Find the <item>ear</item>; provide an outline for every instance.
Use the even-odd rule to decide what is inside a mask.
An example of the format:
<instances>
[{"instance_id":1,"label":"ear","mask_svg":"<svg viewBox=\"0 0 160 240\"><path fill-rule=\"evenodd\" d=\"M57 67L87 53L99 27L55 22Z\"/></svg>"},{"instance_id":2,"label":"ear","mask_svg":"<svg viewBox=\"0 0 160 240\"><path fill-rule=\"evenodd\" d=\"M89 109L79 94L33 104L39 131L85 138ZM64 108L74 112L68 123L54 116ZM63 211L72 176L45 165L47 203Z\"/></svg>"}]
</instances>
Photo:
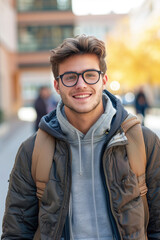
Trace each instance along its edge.
<instances>
[{"instance_id":1,"label":"ear","mask_svg":"<svg viewBox=\"0 0 160 240\"><path fill-rule=\"evenodd\" d=\"M54 87L57 93L60 94L59 87L59 82L55 80L54 81Z\"/></svg>"},{"instance_id":2,"label":"ear","mask_svg":"<svg viewBox=\"0 0 160 240\"><path fill-rule=\"evenodd\" d=\"M108 80L108 78L106 74L105 74L103 78L103 89L107 88L106 87L106 84Z\"/></svg>"}]
</instances>

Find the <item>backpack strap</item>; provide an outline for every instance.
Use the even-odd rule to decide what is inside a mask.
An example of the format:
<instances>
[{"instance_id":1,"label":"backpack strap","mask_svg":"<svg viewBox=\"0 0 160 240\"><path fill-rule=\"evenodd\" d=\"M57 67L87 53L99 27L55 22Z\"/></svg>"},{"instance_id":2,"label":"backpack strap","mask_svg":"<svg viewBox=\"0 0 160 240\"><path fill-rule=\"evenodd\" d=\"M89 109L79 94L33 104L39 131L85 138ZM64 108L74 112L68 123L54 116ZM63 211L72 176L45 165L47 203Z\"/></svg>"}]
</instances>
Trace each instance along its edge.
<instances>
[{"instance_id":1,"label":"backpack strap","mask_svg":"<svg viewBox=\"0 0 160 240\"><path fill-rule=\"evenodd\" d=\"M127 152L129 156L129 160L131 168L136 175L138 177L144 174L145 174L146 164L146 156L145 147L142 130L141 127L140 122L137 118L136 116L133 116L123 122L121 126L128 140L127 151ZM135 156L136 153L136 158Z\"/></svg>"},{"instance_id":2,"label":"backpack strap","mask_svg":"<svg viewBox=\"0 0 160 240\"><path fill-rule=\"evenodd\" d=\"M32 156L32 163L31 170L32 176L36 184L37 190L37 196L40 201L42 197L43 196L44 190L48 181L49 181L49 175L52 164L54 152L55 150L55 138L44 131L40 129L38 129Z\"/></svg>"},{"instance_id":3,"label":"backpack strap","mask_svg":"<svg viewBox=\"0 0 160 240\"><path fill-rule=\"evenodd\" d=\"M142 130L140 122L137 118L136 116L130 115L129 115L127 119L123 122L121 126L128 140L128 143L126 147L129 161L132 170L135 174L137 177L139 187L141 196L143 201L145 218L145 229L147 229L149 218L149 212L147 198L146 196L148 189L146 185L146 163L147 165L145 146Z\"/></svg>"},{"instance_id":4,"label":"backpack strap","mask_svg":"<svg viewBox=\"0 0 160 240\"><path fill-rule=\"evenodd\" d=\"M39 200L39 205L40 207L42 197L47 183L49 180L49 175L52 164L54 152L55 150L55 138L50 135L44 131L40 129L38 129L36 137L33 151L32 155L32 159L31 172L32 176L37 188L37 192L36 194ZM38 227L33 238L33 240L39 240L41 239L40 234L40 227L38 223Z\"/></svg>"}]
</instances>

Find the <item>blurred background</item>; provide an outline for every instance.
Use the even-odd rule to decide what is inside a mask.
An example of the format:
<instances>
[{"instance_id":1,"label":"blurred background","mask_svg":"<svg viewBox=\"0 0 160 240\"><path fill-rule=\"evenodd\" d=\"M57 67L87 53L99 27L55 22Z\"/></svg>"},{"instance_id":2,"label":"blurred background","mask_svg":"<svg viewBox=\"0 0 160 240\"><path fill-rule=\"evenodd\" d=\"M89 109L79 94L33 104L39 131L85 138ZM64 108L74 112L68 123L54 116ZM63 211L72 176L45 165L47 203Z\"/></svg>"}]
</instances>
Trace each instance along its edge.
<instances>
[{"instance_id":1,"label":"blurred background","mask_svg":"<svg viewBox=\"0 0 160 240\"><path fill-rule=\"evenodd\" d=\"M118 96L128 111L138 114L141 119L143 124L155 131L160 137L160 0L154 0L59 0L0 0L0 161L1 165L0 170L1 183L0 188L0 203L1 209L0 226L2 220L8 183L9 174L13 166L15 156L21 142L32 134L35 130L34 124L37 115L36 108L36 100L39 99L40 89L45 86L50 89L50 96L54 101L54 106L50 106L49 112L54 107L59 99L53 88L53 77L49 61L51 49L57 47L65 38L84 33L88 35L94 35L105 42L107 50L107 64L108 68L107 72L109 79L106 87L109 91ZM143 107L138 107L138 102L142 103ZM136 100L139 95L141 100Z\"/></svg>"}]
</instances>

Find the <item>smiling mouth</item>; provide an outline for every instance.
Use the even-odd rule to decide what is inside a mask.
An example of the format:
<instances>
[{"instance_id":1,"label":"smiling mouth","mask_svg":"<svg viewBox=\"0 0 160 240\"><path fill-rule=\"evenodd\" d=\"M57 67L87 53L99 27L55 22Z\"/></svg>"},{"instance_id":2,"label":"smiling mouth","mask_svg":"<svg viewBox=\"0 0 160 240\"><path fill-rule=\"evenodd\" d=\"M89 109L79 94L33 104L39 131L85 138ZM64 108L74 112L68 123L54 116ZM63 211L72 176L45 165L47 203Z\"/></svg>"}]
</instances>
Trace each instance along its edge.
<instances>
[{"instance_id":1,"label":"smiling mouth","mask_svg":"<svg viewBox=\"0 0 160 240\"><path fill-rule=\"evenodd\" d=\"M91 94L85 94L81 95L77 95L73 96L74 98L79 99L87 98L91 96Z\"/></svg>"}]
</instances>

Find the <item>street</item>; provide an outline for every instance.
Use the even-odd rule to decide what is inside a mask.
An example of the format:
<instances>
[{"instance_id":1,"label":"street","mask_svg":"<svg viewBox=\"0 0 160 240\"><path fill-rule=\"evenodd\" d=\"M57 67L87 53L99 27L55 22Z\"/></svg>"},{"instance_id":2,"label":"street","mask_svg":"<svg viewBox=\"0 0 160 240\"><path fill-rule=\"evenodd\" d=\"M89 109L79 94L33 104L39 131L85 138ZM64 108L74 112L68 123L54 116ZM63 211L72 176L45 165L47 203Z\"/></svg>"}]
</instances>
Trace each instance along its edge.
<instances>
[{"instance_id":1,"label":"street","mask_svg":"<svg viewBox=\"0 0 160 240\"><path fill-rule=\"evenodd\" d=\"M23 141L31 135L33 134L33 123L31 122L26 122L15 119L11 122L7 124L9 125L4 125L0 127L0 161L1 165L0 172L1 179L0 188L0 226L2 225L2 218L4 214L5 202L8 186L8 181L11 170L13 166L16 154L19 147L22 141ZM154 115L148 114L145 121L147 127L151 128L160 138L160 113ZM0 229L0 236L2 231L2 230L1 226ZM132 109L127 109L131 112L132 112Z\"/></svg>"}]
</instances>

